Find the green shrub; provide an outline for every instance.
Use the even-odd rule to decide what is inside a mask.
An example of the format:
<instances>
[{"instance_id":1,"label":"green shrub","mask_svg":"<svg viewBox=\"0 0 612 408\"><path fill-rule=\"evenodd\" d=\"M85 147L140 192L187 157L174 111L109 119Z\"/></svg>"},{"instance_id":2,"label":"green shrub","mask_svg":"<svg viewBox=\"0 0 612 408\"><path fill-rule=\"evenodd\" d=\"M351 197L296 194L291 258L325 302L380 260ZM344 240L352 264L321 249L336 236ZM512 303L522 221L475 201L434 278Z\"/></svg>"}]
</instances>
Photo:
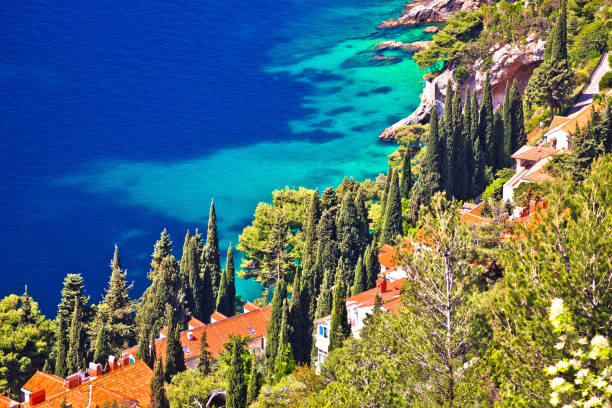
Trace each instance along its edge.
<instances>
[{"instance_id":1,"label":"green shrub","mask_svg":"<svg viewBox=\"0 0 612 408\"><path fill-rule=\"evenodd\" d=\"M605 89L612 88L612 71L609 71L602 77L599 83L599 89L601 90Z\"/></svg>"},{"instance_id":2,"label":"green shrub","mask_svg":"<svg viewBox=\"0 0 612 408\"><path fill-rule=\"evenodd\" d=\"M589 75L588 74L585 70L576 70L575 73L576 83L580 84L585 83L588 79Z\"/></svg>"},{"instance_id":3,"label":"green shrub","mask_svg":"<svg viewBox=\"0 0 612 408\"><path fill-rule=\"evenodd\" d=\"M600 57L606 48L607 37L608 33L605 27L605 23L601 21L595 21L583 27L576 37L573 45L569 51L569 55L571 60L579 63Z\"/></svg>"},{"instance_id":4,"label":"green shrub","mask_svg":"<svg viewBox=\"0 0 612 408\"><path fill-rule=\"evenodd\" d=\"M459 65L454 69L453 76L455 80L456 80L458 84L463 84L465 80L469 78L470 75L468 70L465 66L461 65Z\"/></svg>"}]
</instances>

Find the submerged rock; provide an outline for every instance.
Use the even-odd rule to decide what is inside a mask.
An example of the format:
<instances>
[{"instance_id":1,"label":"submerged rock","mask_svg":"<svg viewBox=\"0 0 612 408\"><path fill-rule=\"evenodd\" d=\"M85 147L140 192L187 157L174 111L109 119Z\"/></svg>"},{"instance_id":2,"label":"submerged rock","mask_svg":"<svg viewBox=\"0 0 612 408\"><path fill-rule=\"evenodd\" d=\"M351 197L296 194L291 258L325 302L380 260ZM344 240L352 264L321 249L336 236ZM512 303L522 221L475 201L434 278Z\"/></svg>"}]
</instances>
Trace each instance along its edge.
<instances>
[{"instance_id":1,"label":"submerged rock","mask_svg":"<svg viewBox=\"0 0 612 408\"><path fill-rule=\"evenodd\" d=\"M398 41L390 40L385 41L381 41L374 45L379 49L377 50L398 49L410 51L420 51L425 50L428 48L432 41L418 41L410 43L405 43Z\"/></svg>"},{"instance_id":2,"label":"submerged rock","mask_svg":"<svg viewBox=\"0 0 612 408\"><path fill-rule=\"evenodd\" d=\"M429 26L422 30L425 33L437 33L439 31L439 27L435 26Z\"/></svg>"}]
</instances>

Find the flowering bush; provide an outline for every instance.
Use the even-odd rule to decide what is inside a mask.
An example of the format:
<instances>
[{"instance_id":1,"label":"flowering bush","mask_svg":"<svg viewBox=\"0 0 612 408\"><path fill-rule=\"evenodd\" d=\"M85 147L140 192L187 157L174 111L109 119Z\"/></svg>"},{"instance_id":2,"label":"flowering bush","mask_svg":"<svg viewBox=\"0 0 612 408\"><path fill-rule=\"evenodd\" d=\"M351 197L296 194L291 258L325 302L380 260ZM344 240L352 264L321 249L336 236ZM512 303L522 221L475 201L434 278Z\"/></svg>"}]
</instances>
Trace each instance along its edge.
<instances>
[{"instance_id":1,"label":"flowering bush","mask_svg":"<svg viewBox=\"0 0 612 408\"><path fill-rule=\"evenodd\" d=\"M583 407L583 408L594 407L612 408L612 349L607 338L598 334L589 341L585 337L580 337L572 324L571 314L564 307L563 299L554 299L549 310L549 318L554 328L554 332L559 335L555 348L564 352L566 356L555 364L545 369L548 375L554 377L549 381L552 390L550 400L552 407L563 403L562 408Z\"/></svg>"}]
</instances>

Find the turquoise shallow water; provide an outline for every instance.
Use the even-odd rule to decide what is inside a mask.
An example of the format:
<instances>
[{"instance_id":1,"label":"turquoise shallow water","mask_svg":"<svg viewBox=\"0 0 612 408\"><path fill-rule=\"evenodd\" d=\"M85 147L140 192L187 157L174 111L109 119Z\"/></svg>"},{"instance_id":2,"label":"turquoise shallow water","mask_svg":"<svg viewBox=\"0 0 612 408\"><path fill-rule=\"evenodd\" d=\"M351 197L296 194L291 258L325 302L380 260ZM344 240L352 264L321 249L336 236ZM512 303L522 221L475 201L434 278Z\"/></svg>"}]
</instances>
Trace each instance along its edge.
<instances>
[{"instance_id":1,"label":"turquoise shallow water","mask_svg":"<svg viewBox=\"0 0 612 408\"><path fill-rule=\"evenodd\" d=\"M405 28L381 32L374 28L381 20L399 14L403 1L362 1L358 2L270 4L238 19L241 24L215 26L215 7L200 19L210 19L212 27L190 27L192 14L156 35L170 46L190 46L201 41L205 49L200 56L187 53L160 61L150 60L152 64L163 64L163 75L138 75L148 98L127 101L117 98L125 110L116 114L124 123L97 123L105 132L83 134L92 124L62 123L71 138L59 136L51 146L29 146L31 152L43 147L53 149L61 164L40 153L40 176L18 182L24 192L5 206L18 213L11 230L41 223L48 239L43 240L44 251L52 261L33 265L17 256L14 264L25 272L19 277L8 279L7 293L32 280L32 267L40 267L54 290L59 288L63 274L72 269L55 264L62 256L80 256L73 271L83 272L96 302L107 276L106 264L112 253L111 243L119 242L124 263L139 295L147 283L144 277L154 240L164 226L168 228L179 251L186 228L204 230L209 202L215 200L223 249L238 240L238 234L251 218L258 201L269 200L271 191L287 185L321 189L339 184L344 176L362 179L375 176L386 169L386 157L396 146L377 142L378 132L415 109L422 87L421 72L406 52L387 52L383 55L397 57L395 61L373 61L375 43L387 39L414 41L429 38L418 28ZM121 95L131 84L101 74L103 91ZM253 281L238 280L238 293L248 300L260 296L260 287ZM56 304L59 296L34 283L34 291L47 309ZM14 252L25 251L25 234L12 233ZM59 244L51 238L57 231L70 249L58 251ZM102 109L87 113L96 118L109 113ZM143 119L155 125L151 129L140 127ZM213 28L218 30L208 42L205 35ZM25 193L36 188L39 196L34 198ZM140 113L139 104L153 105ZM128 68L147 70L146 64ZM19 103L14 109L28 109ZM89 95L95 105L97 95ZM247 13L239 7L235 13Z\"/></svg>"}]
</instances>

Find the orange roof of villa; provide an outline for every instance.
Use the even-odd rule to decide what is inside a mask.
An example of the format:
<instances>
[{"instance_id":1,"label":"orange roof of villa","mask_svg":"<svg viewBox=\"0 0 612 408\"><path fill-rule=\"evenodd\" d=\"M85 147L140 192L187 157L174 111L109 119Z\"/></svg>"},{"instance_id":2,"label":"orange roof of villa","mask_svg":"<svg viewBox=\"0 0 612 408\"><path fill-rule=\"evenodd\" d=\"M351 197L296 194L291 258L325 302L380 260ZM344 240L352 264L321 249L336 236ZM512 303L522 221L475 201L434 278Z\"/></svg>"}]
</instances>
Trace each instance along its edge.
<instances>
[{"instance_id":1,"label":"orange roof of villa","mask_svg":"<svg viewBox=\"0 0 612 408\"><path fill-rule=\"evenodd\" d=\"M40 390L45 389L46 396L49 397L62 392L65 391L65 379L56 376L52 374L45 373L38 370L23 386L22 388L27 390L31 392L35 392Z\"/></svg>"},{"instance_id":2,"label":"orange roof of villa","mask_svg":"<svg viewBox=\"0 0 612 408\"><path fill-rule=\"evenodd\" d=\"M510 157L514 159L518 159L532 161L536 162L540 160L553 155L559 152L557 149L541 147L537 146L532 146L524 145Z\"/></svg>"},{"instance_id":3,"label":"orange roof of villa","mask_svg":"<svg viewBox=\"0 0 612 408\"><path fill-rule=\"evenodd\" d=\"M11 399L2 395L0 395L0 408L10 408L18 405L18 402Z\"/></svg>"},{"instance_id":4,"label":"orange roof of villa","mask_svg":"<svg viewBox=\"0 0 612 408\"><path fill-rule=\"evenodd\" d=\"M386 244L381 247L378 257L379 264L385 267L385 268L389 268L397 264L397 249L394 247Z\"/></svg>"},{"instance_id":5,"label":"orange roof of villa","mask_svg":"<svg viewBox=\"0 0 612 408\"><path fill-rule=\"evenodd\" d=\"M270 312L270 306L262 308L235 316L194 329L182 331L180 334L180 341L183 348L185 361L199 357L201 350L201 336L202 332L206 332L206 340L208 344L208 351L212 354L212 358L217 358L223 350L223 344L229 341L229 334L238 335L242 337L248 336L252 339L266 336L267 332L267 328ZM163 360L165 360L167 337L155 340L156 355ZM137 345L123 351L134 356L135 356L139 347ZM191 335L193 340L188 339Z\"/></svg>"},{"instance_id":6,"label":"orange roof of villa","mask_svg":"<svg viewBox=\"0 0 612 408\"><path fill-rule=\"evenodd\" d=\"M148 407L150 403L150 386L153 376L153 372L143 361L139 360L133 363L86 382L69 390L64 389L60 392L53 395L46 389L46 400L34 406L38 408L58 408L64 401L73 408L100 407L105 403L115 401L119 404L125 404L129 406ZM91 388L91 405L89 401L90 386Z\"/></svg>"},{"instance_id":7,"label":"orange roof of villa","mask_svg":"<svg viewBox=\"0 0 612 408\"><path fill-rule=\"evenodd\" d=\"M211 316L211 320L214 320L215 322L223 320L227 318L227 316L226 316L221 313L217 311L215 311ZM196 326L193 328L199 327L201 326Z\"/></svg>"},{"instance_id":8,"label":"orange roof of villa","mask_svg":"<svg viewBox=\"0 0 612 408\"><path fill-rule=\"evenodd\" d=\"M555 116L549 127L548 132L561 130L569 134L575 132L576 127L581 128L587 125L590 121L592 113L595 109L596 113L600 111L604 108L599 104L593 103L566 117L562 116Z\"/></svg>"},{"instance_id":9,"label":"orange roof of villa","mask_svg":"<svg viewBox=\"0 0 612 408\"><path fill-rule=\"evenodd\" d=\"M254 311L260 309L260 307L249 301L247 301L243 307L243 309L249 312Z\"/></svg>"}]
</instances>

